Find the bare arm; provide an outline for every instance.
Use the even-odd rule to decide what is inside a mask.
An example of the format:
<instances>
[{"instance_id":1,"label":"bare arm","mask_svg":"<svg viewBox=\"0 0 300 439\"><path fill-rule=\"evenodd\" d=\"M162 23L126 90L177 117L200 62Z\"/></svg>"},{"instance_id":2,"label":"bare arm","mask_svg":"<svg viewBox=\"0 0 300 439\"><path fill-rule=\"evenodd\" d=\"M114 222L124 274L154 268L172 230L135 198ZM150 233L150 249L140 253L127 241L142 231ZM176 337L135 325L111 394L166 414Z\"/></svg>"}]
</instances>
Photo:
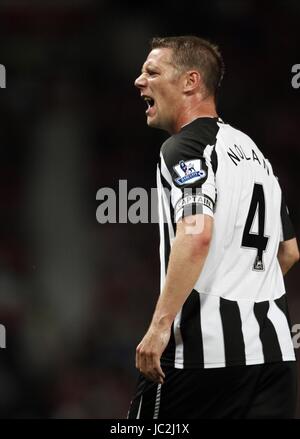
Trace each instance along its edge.
<instances>
[{"instance_id":1,"label":"bare arm","mask_svg":"<svg viewBox=\"0 0 300 439\"><path fill-rule=\"evenodd\" d=\"M148 378L157 382L163 383L164 375L160 365L160 358L169 341L172 322L194 287L203 267L209 248L212 233L213 219L207 215L195 215L178 222L176 236L172 246L165 283L157 304L149 329L141 342L138 346L136 352L136 367ZM190 234L191 219L199 224L202 223L202 233Z\"/></svg>"},{"instance_id":2,"label":"bare arm","mask_svg":"<svg viewBox=\"0 0 300 439\"><path fill-rule=\"evenodd\" d=\"M285 275L295 263L299 261L299 251L296 238L294 238L289 240L280 242L280 243L277 256L279 261L279 262L283 275Z\"/></svg>"}]
</instances>

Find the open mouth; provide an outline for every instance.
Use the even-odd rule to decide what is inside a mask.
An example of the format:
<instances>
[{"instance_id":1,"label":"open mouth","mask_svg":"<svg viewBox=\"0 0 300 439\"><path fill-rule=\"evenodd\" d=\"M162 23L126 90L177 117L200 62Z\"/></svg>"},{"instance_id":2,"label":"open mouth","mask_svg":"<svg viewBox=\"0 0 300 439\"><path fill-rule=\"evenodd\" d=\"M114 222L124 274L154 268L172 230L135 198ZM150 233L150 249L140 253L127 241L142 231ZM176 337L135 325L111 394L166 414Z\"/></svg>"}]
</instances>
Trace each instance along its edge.
<instances>
[{"instance_id":1,"label":"open mouth","mask_svg":"<svg viewBox=\"0 0 300 439\"><path fill-rule=\"evenodd\" d=\"M145 96L144 94L143 98L147 106L147 111L145 112L147 112L153 107L155 103L154 99L148 96Z\"/></svg>"}]
</instances>

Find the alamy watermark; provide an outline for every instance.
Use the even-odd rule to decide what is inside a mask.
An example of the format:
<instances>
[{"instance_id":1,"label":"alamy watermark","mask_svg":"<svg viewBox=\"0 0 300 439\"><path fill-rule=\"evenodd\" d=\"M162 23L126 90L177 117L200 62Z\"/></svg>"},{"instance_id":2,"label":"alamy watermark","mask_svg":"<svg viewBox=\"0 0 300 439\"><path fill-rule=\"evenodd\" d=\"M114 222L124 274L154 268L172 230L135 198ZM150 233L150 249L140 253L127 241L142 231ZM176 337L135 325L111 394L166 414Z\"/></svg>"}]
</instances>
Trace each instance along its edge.
<instances>
[{"instance_id":1,"label":"alamy watermark","mask_svg":"<svg viewBox=\"0 0 300 439\"><path fill-rule=\"evenodd\" d=\"M294 324L291 329L292 335L293 333L292 337L294 349L298 349L300 346L300 324Z\"/></svg>"},{"instance_id":2,"label":"alamy watermark","mask_svg":"<svg viewBox=\"0 0 300 439\"><path fill-rule=\"evenodd\" d=\"M4 65L0 64L0 88L6 88L6 69Z\"/></svg>"},{"instance_id":3,"label":"alamy watermark","mask_svg":"<svg viewBox=\"0 0 300 439\"><path fill-rule=\"evenodd\" d=\"M134 224L141 223L158 223L158 194L156 188L151 188L150 197L146 189L140 187L136 187L128 190L127 180L119 180L119 184L118 191L108 187L101 188L97 191L96 200L101 201L101 202L96 211L96 218L99 224L112 223L130 223ZM170 201L170 192L167 190L166 195Z\"/></svg>"},{"instance_id":4,"label":"alamy watermark","mask_svg":"<svg viewBox=\"0 0 300 439\"><path fill-rule=\"evenodd\" d=\"M160 189L161 193L158 198L158 190L152 187L149 194L145 188L137 187L133 188L128 191L127 180L119 180L119 186L118 191L108 187L101 188L97 191L96 200L101 201L96 211L96 218L99 224L112 223L159 223L160 220L164 223L177 222L181 217L185 216L185 234L201 234L204 228L204 220L203 215L196 215L204 213L204 209L214 210L214 204L210 197L203 194L200 188L187 188L179 190L174 201L174 192L165 187ZM170 206L170 209L163 207L164 206ZM160 206L158 200L162 201Z\"/></svg>"},{"instance_id":5,"label":"alamy watermark","mask_svg":"<svg viewBox=\"0 0 300 439\"><path fill-rule=\"evenodd\" d=\"M4 325L2 324L0 324L0 350L2 347L2 349L6 348L6 329Z\"/></svg>"},{"instance_id":6,"label":"alamy watermark","mask_svg":"<svg viewBox=\"0 0 300 439\"><path fill-rule=\"evenodd\" d=\"M294 89L298 89L300 86L300 64L296 64L292 66L291 72L294 74L291 81L292 86Z\"/></svg>"}]
</instances>

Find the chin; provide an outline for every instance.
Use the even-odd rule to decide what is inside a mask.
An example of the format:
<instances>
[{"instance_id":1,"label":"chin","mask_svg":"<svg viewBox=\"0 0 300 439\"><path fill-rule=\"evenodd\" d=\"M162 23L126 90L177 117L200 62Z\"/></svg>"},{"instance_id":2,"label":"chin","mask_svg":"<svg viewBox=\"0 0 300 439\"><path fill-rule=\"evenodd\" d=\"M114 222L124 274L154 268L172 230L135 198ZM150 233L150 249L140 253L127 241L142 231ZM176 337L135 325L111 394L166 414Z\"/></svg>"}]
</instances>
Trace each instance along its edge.
<instances>
[{"instance_id":1,"label":"chin","mask_svg":"<svg viewBox=\"0 0 300 439\"><path fill-rule=\"evenodd\" d=\"M147 125L152 128L160 129L167 132L171 135L172 133L172 131L169 126L165 123L160 122L157 120L153 119L147 120Z\"/></svg>"},{"instance_id":2,"label":"chin","mask_svg":"<svg viewBox=\"0 0 300 439\"><path fill-rule=\"evenodd\" d=\"M157 118L153 117L154 118L147 118L147 125L152 128L154 128L166 130L166 128Z\"/></svg>"},{"instance_id":3,"label":"chin","mask_svg":"<svg viewBox=\"0 0 300 439\"><path fill-rule=\"evenodd\" d=\"M158 128L159 126L157 119L156 121L155 118L149 118L148 116L147 120L147 124L149 127Z\"/></svg>"}]
</instances>

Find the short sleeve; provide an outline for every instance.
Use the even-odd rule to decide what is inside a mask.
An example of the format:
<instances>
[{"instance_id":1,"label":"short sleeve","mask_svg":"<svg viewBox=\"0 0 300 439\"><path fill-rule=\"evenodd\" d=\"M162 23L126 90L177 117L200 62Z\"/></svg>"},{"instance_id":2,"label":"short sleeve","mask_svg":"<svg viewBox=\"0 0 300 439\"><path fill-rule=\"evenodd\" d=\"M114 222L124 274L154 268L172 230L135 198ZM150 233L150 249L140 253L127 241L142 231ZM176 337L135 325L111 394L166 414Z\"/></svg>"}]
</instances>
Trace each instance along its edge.
<instances>
[{"instance_id":1,"label":"short sleeve","mask_svg":"<svg viewBox=\"0 0 300 439\"><path fill-rule=\"evenodd\" d=\"M169 183L171 187L171 201L174 211L174 221L177 222L184 217L197 214L206 214L213 217L216 203L216 192L215 175L217 167L217 159L214 145L207 145L196 139L183 136L179 138L173 138L163 144L161 151L161 173Z\"/></svg>"}]
</instances>

